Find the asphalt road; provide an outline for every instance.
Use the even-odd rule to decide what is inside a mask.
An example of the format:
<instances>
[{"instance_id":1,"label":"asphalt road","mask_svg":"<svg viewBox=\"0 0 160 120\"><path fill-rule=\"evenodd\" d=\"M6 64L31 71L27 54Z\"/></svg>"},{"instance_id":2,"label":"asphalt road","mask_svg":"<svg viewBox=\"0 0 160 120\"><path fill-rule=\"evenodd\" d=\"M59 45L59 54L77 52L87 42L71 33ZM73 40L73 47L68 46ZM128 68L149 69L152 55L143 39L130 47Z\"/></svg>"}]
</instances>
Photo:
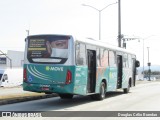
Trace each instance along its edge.
<instances>
[{"instance_id":1,"label":"asphalt road","mask_svg":"<svg viewBox=\"0 0 160 120\"><path fill-rule=\"evenodd\" d=\"M152 83L140 84L135 87L131 89L130 93L124 95L122 91L112 92L106 94L106 99L102 101L95 101L91 100L89 96L75 96L73 99L69 100L63 100L58 97L45 99L31 101L19 103L5 105L1 105L0 107L0 111L160 111L160 82L150 82ZM152 120L160 120L159 118L155 118Z\"/></svg>"}]
</instances>

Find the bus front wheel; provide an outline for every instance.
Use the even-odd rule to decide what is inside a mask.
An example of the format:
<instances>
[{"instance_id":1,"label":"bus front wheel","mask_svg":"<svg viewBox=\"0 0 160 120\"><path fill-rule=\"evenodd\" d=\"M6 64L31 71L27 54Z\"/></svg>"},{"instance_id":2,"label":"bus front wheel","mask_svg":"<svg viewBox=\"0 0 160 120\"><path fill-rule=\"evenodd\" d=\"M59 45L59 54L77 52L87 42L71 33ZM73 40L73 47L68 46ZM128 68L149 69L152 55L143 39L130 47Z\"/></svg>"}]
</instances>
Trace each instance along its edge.
<instances>
[{"instance_id":1,"label":"bus front wheel","mask_svg":"<svg viewBox=\"0 0 160 120\"><path fill-rule=\"evenodd\" d=\"M128 82L128 87L123 89L124 93L129 93L130 89L130 84Z\"/></svg>"},{"instance_id":2,"label":"bus front wheel","mask_svg":"<svg viewBox=\"0 0 160 120\"><path fill-rule=\"evenodd\" d=\"M63 99L72 99L73 97L73 95L71 94L59 94L60 98Z\"/></svg>"},{"instance_id":3,"label":"bus front wheel","mask_svg":"<svg viewBox=\"0 0 160 120\"><path fill-rule=\"evenodd\" d=\"M101 100L105 99L106 89L106 85L103 81L100 86L100 93L92 95L91 96L92 99L97 100Z\"/></svg>"}]
</instances>

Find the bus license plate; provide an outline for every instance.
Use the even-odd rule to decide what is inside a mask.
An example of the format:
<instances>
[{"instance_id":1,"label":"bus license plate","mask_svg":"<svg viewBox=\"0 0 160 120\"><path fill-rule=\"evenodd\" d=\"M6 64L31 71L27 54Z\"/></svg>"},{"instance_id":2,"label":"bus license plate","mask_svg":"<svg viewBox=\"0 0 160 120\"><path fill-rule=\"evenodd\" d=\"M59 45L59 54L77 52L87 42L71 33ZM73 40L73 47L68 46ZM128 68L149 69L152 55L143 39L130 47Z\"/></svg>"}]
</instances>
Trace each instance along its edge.
<instances>
[{"instance_id":1,"label":"bus license plate","mask_svg":"<svg viewBox=\"0 0 160 120\"><path fill-rule=\"evenodd\" d=\"M49 89L49 87L42 87L41 90L48 91Z\"/></svg>"}]
</instances>

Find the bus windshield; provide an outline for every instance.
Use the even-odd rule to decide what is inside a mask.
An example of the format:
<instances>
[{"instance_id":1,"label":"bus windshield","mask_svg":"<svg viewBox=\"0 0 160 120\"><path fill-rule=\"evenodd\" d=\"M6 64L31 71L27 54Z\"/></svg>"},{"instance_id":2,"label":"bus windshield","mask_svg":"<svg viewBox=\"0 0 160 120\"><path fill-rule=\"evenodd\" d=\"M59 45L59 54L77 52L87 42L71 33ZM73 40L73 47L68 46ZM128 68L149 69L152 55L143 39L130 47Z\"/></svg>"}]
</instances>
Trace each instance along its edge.
<instances>
[{"instance_id":1,"label":"bus windshield","mask_svg":"<svg viewBox=\"0 0 160 120\"><path fill-rule=\"evenodd\" d=\"M44 36L29 36L28 39L28 44L27 57L29 61L29 62L34 63L46 63L64 64L68 58L68 42L70 38L71 37L65 36L60 36L50 35L46 35Z\"/></svg>"}]
</instances>

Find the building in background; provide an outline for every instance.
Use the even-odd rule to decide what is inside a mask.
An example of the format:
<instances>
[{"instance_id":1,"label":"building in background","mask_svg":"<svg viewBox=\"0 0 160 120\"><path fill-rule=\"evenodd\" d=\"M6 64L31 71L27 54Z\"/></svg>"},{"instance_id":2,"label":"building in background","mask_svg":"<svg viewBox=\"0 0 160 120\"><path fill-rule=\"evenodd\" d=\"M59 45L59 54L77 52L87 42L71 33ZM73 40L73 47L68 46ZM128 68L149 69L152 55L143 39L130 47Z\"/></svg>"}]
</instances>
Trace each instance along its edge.
<instances>
[{"instance_id":1,"label":"building in background","mask_svg":"<svg viewBox=\"0 0 160 120\"><path fill-rule=\"evenodd\" d=\"M0 69L13 68L19 68L23 67L24 56L24 52L20 51L17 51L9 50L8 49L7 54L4 54L1 50L0 59Z\"/></svg>"},{"instance_id":2,"label":"building in background","mask_svg":"<svg viewBox=\"0 0 160 120\"><path fill-rule=\"evenodd\" d=\"M0 69L2 69L6 68L7 62L7 58L3 56L2 58L0 55Z\"/></svg>"},{"instance_id":3,"label":"building in background","mask_svg":"<svg viewBox=\"0 0 160 120\"><path fill-rule=\"evenodd\" d=\"M22 85L23 79L23 66L24 56L24 52L18 51L9 50L8 49L7 54L3 52L0 49L0 87L10 87Z\"/></svg>"}]
</instances>

